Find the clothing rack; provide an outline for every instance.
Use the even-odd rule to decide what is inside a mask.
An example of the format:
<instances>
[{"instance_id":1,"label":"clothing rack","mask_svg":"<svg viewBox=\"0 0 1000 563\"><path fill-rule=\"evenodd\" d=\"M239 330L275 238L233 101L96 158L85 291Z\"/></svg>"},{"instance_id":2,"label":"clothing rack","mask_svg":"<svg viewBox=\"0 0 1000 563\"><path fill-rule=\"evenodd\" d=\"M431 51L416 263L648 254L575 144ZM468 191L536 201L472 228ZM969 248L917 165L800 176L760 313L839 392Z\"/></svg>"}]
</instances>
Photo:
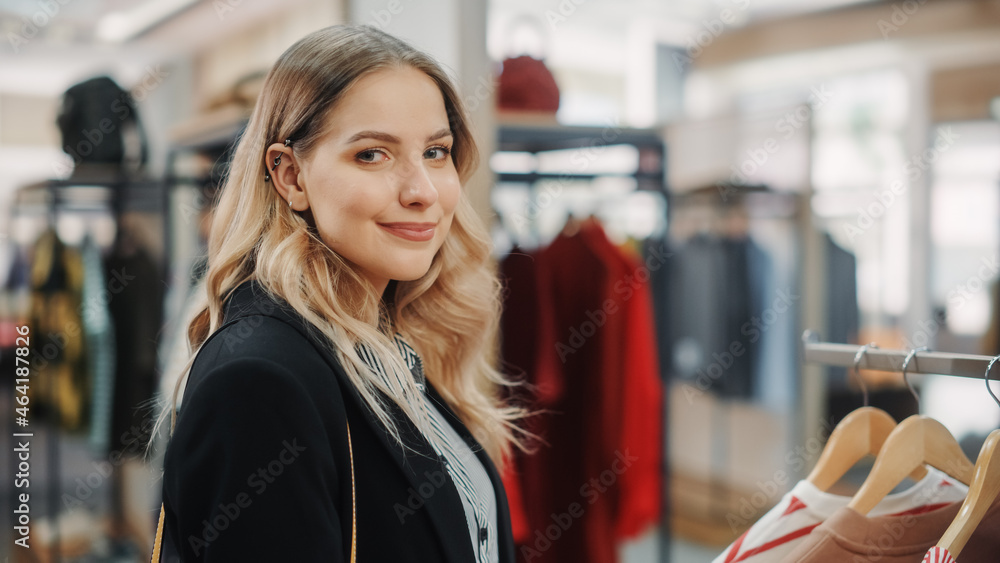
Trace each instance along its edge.
<instances>
[{"instance_id":1,"label":"clothing rack","mask_svg":"<svg viewBox=\"0 0 1000 563\"><path fill-rule=\"evenodd\" d=\"M540 208L546 208L554 198L540 190L539 184L546 181L563 182L578 182L593 181L603 178L630 178L635 181L635 192L648 192L662 196L665 209L669 212L671 195L666 185L667 167L667 147L660 133L649 129L622 127L612 124L605 126L572 126L549 124L538 125L505 120L501 117L497 130L497 153L527 153L537 158L540 154L562 151L577 151L576 155L585 159L583 164L573 161L572 168L549 171L505 169L492 166L498 185L513 184L526 186L530 203ZM663 489L660 500L661 518L657 543L661 561L668 561L671 542L669 484L669 449L663 448L660 471ZM632 146L638 155L635 171L627 172L594 171L590 169L591 161L599 161L601 153L606 148L621 145ZM542 240L537 217L528 212L527 219L534 247ZM664 399L660 424L664 433L668 433L669 403ZM559 203L571 218L574 211L567 203ZM596 213L602 206L594 203L591 213ZM663 216L663 226L667 224L668 216ZM515 241L523 249L525 241Z\"/></svg>"},{"instance_id":2,"label":"clothing rack","mask_svg":"<svg viewBox=\"0 0 1000 563\"><path fill-rule=\"evenodd\" d=\"M161 181L119 178L52 179L21 187L16 191L12 207L12 213L25 213L33 208L48 211L82 211L109 210L117 214L123 211L140 211L155 212L161 209L163 201Z\"/></svg>"},{"instance_id":3,"label":"clothing rack","mask_svg":"<svg viewBox=\"0 0 1000 563\"><path fill-rule=\"evenodd\" d=\"M928 351L917 351L912 357L906 369L906 374L928 374L947 375L979 379L985 379L987 367L994 358L989 356ZM815 334L807 330L803 335L803 353L805 362L844 367L854 367L856 358L864 346L856 345L821 342ZM869 347L860 357L857 368L896 372L901 371L903 364L913 351Z\"/></svg>"},{"instance_id":4,"label":"clothing rack","mask_svg":"<svg viewBox=\"0 0 1000 563\"><path fill-rule=\"evenodd\" d=\"M55 226L57 215L61 213L109 213L117 224L124 212L132 211L159 213L165 208L165 198L162 181L146 179L134 179L116 174L99 174L94 177L51 179L23 186L16 191L10 207L6 210L10 218L18 216L44 216L46 224L51 228ZM61 504L63 478L62 471L60 429L54 419L40 420L40 426L45 428L45 457L47 468L45 479L47 489L47 510L52 522L52 536L47 560L57 563L63 560L63 542L59 520L62 509ZM15 432L12 417L7 424L9 434Z\"/></svg>"}]
</instances>

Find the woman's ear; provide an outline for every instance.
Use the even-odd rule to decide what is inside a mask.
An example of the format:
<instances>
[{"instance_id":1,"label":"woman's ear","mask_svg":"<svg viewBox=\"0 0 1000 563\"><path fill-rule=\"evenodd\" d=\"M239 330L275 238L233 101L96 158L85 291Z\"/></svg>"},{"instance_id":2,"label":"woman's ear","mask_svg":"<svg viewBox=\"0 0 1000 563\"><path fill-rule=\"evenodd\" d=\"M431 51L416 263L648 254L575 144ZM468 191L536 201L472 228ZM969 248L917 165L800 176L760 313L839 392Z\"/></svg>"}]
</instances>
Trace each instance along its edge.
<instances>
[{"instance_id":1,"label":"woman's ear","mask_svg":"<svg viewBox=\"0 0 1000 563\"><path fill-rule=\"evenodd\" d=\"M296 211L304 211L308 209L309 205L304 188L300 183L300 169L293 152L292 148L280 143L273 143L268 148L265 154L265 163L273 186L283 200L289 203L290 208Z\"/></svg>"}]
</instances>

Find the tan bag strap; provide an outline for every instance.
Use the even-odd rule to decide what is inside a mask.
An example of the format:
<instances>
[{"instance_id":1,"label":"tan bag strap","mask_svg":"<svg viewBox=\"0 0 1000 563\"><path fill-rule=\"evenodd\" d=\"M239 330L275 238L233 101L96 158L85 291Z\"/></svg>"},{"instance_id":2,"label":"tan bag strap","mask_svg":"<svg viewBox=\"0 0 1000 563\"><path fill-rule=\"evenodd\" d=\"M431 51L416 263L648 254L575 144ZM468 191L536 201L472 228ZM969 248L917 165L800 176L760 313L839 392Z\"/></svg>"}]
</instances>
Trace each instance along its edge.
<instances>
[{"instance_id":1,"label":"tan bag strap","mask_svg":"<svg viewBox=\"0 0 1000 563\"><path fill-rule=\"evenodd\" d=\"M350 460L352 493L352 527L351 550L350 563L356 563L357 518L356 513L356 501L355 482L353 456L353 452L349 422L347 423L348 435L348 440Z\"/></svg>"},{"instance_id":2,"label":"tan bag strap","mask_svg":"<svg viewBox=\"0 0 1000 563\"><path fill-rule=\"evenodd\" d=\"M162 503L161 506L161 510L159 515L151 560L151 563L160 563L160 555L162 543L165 509Z\"/></svg>"},{"instance_id":3,"label":"tan bag strap","mask_svg":"<svg viewBox=\"0 0 1000 563\"><path fill-rule=\"evenodd\" d=\"M352 498L352 531L350 563L356 563L356 556L357 528L355 478L354 474L353 451L349 421L347 424L351 474ZM151 563L160 563L163 529L165 517L165 508L161 503L161 510L159 516L151 559Z\"/></svg>"}]
</instances>

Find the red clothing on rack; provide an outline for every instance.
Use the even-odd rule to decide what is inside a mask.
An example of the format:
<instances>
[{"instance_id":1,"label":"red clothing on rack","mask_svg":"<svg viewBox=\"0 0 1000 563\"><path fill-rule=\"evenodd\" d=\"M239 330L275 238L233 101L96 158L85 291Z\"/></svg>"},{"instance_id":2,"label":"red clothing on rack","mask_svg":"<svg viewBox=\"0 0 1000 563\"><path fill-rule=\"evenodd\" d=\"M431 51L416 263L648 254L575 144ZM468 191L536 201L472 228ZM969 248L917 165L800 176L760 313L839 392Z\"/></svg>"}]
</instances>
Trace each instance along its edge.
<instances>
[{"instance_id":1,"label":"red clothing on rack","mask_svg":"<svg viewBox=\"0 0 1000 563\"><path fill-rule=\"evenodd\" d=\"M538 336L538 288L536 270L536 256L515 247L500 265L500 275L504 285L504 311L501 321L501 368L511 380L533 383L534 364L537 356ZM508 498L514 541L518 546L528 541L531 532L524 506L518 455L516 451L514 456L505 466L502 477ZM510 399L519 404L527 403L530 390L517 388ZM531 430L532 424L530 419L525 425ZM534 408L538 403L531 403Z\"/></svg>"},{"instance_id":2,"label":"red clothing on rack","mask_svg":"<svg viewBox=\"0 0 1000 563\"><path fill-rule=\"evenodd\" d=\"M604 563L617 561L617 545L622 539L637 534L660 519L661 395L647 271L609 242L597 222L585 225L577 236L561 236L538 255L536 265L538 286L537 319L539 344L534 369L526 369L529 382L542 384L540 401L531 406L547 411L535 417L529 428L543 439L535 454L519 456L518 463L530 536L518 549L520 561L564 561Z\"/></svg>"},{"instance_id":3,"label":"red clothing on rack","mask_svg":"<svg viewBox=\"0 0 1000 563\"><path fill-rule=\"evenodd\" d=\"M629 272L635 281L634 296L625 302L625 329L623 347L625 384L623 390L622 446L636 459L621 481L621 506L616 528L617 538L633 538L661 519L662 482L665 477L662 470L662 409L664 388L661 381L652 297L649 282L650 268L630 255L618 254L624 259Z\"/></svg>"},{"instance_id":4,"label":"red clothing on rack","mask_svg":"<svg viewBox=\"0 0 1000 563\"><path fill-rule=\"evenodd\" d=\"M513 459L504 466L501 476L507 496L512 528L512 535L515 545L521 545L527 541L531 533L525 511L523 493L521 489L521 480Z\"/></svg>"}]
</instances>

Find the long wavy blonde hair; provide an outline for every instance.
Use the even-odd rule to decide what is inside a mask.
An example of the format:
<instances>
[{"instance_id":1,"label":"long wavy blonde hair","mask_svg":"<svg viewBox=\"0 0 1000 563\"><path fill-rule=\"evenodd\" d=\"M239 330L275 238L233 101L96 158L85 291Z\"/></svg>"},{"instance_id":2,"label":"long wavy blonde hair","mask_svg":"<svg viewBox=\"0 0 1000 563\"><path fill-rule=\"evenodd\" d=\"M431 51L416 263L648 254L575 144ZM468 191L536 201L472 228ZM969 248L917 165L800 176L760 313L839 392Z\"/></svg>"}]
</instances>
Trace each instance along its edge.
<instances>
[{"instance_id":1,"label":"long wavy blonde hair","mask_svg":"<svg viewBox=\"0 0 1000 563\"><path fill-rule=\"evenodd\" d=\"M439 85L454 138L452 157L463 185L478 165L478 152L459 97L448 76L433 59L392 36L370 26L334 26L309 34L282 54L268 74L247 127L239 141L228 176L221 193L209 239L208 269L204 286L207 302L188 326L188 340L193 354L184 371L188 372L199 347L223 323L223 303L235 287L252 278L274 296L282 298L308 321L331 346L360 394L391 435L400 440L396 422L389 415L381 395L389 397L429 437L429 420L419 391L392 339L392 331L401 333L421 355L428 378L498 465L520 437L515 421L523 416L521 409L504 404L499 391L509 383L493 365L502 290L491 260L488 232L462 192L449 233L426 274L418 280L395 282L395 294L384 302L380 293L320 239L314 225L287 205L265 177L265 149L273 143L293 138L296 157L307 158L323 131L325 118L346 90L361 77L378 70L408 66L423 72ZM358 343L373 349L391 376L388 384L373 374L356 352ZM181 380L174 392L173 402L176 406Z\"/></svg>"}]
</instances>

